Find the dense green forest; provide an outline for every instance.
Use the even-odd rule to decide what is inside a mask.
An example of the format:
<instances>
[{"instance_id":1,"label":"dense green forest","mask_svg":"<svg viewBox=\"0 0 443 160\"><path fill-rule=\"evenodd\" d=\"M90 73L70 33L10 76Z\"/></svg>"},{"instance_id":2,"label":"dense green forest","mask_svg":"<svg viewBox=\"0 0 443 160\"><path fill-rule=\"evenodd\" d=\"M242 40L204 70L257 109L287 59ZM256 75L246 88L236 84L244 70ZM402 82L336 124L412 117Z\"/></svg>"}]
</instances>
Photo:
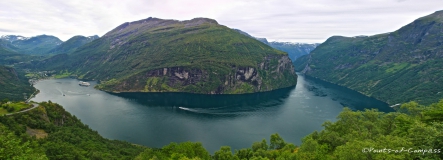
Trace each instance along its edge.
<instances>
[{"instance_id":1,"label":"dense green forest","mask_svg":"<svg viewBox=\"0 0 443 160\"><path fill-rule=\"evenodd\" d=\"M24 75L25 74L23 71L14 69L14 68L2 66L0 64L0 100L6 99L13 100L25 100L25 96L27 97L31 96L31 94L36 91L35 90L30 84L27 79Z\"/></svg>"},{"instance_id":2,"label":"dense green forest","mask_svg":"<svg viewBox=\"0 0 443 160\"><path fill-rule=\"evenodd\" d=\"M427 105L437 101L443 97L443 71L442 67L443 63L442 57L443 49L442 41L443 37L443 11L438 11L430 15L418 19L394 32L369 36L349 37L333 36L319 46L310 54L296 60L295 67L298 71L304 70L306 75L314 77L349 88L391 104L404 103L402 102L415 101Z\"/></svg>"},{"instance_id":3,"label":"dense green forest","mask_svg":"<svg viewBox=\"0 0 443 160\"><path fill-rule=\"evenodd\" d=\"M60 105L50 102L39 103L40 107L30 111L10 116L0 116L0 159L135 159L184 160L188 159L201 160L264 160L329 159L347 159L351 160L362 159L443 159L443 154L443 100L425 107L415 102L407 103L398 108L396 112L386 113L371 109L363 111L352 111L346 107L337 117L337 122L324 122L324 130L314 132L304 138L301 145L297 146L286 142L277 134L271 135L270 139L253 143L251 147L232 151L229 146L223 146L211 156L200 143L189 142L177 143L172 143L161 148L150 148L121 141L105 139L86 125L82 124L77 118L64 110Z\"/></svg>"}]
</instances>

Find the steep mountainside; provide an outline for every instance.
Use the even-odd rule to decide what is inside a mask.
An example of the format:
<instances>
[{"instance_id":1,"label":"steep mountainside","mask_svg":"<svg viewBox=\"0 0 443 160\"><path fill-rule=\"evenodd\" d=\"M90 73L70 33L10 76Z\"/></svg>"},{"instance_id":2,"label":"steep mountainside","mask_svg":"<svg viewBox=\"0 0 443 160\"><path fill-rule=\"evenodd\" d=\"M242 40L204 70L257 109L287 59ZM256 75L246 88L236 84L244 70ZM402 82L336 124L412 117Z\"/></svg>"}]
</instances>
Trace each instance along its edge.
<instances>
[{"instance_id":1,"label":"steep mountainside","mask_svg":"<svg viewBox=\"0 0 443 160\"><path fill-rule=\"evenodd\" d=\"M1 36L0 39L4 41L0 44L0 45L9 50L14 51L18 53L27 54L40 55L45 54L49 51L53 49L62 43L62 41L56 37L47 35L41 35L33 37L27 37L11 35Z\"/></svg>"},{"instance_id":2,"label":"steep mountainside","mask_svg":"<svg viewBox=\"0 0 443 160\"><path fill-rule=\"evenodd\" d=\"M57 46L57 47L53 49L48 52L50 54L65 54L74 52L78 47L82 46L87 43L91 42L96 39L99 38L96 34L95 36L91 36L87 37L83 36L75 36Z\"/></svg>"},{"instance_id":3,"label":"steep mountainside","mask_svg":"<svg viewBox=\"0 0 443 160\"><path fill-rule=\"evenodd\" d=\"M24 74L20 74L14 69L9 67L1 66L0 67L0 100L2 100L6 98L10 100L24 100L24 96L29 96L34 92L34 88L28 83L26 78L21 75L25 75Z\"/></svg>"},{"instance_id":4,"label":"steep mountainside","mask_svg":"<svg viewBox=\"0 0 443 160\"><path fill-rule=\"evenodd\" d=\"M324 43L318 46L311 54L298 59L295 63L296 69L305 72L307 75L315 77L350 88L392 104L400 103L414 100L424 104L429 104L443 98L443 11L439 11L429 15L418 19L394 32L366 37L361 36L357 37L345 37L335 36L330 38Z\"/></svg>"},{"instance_id":5,"label":"steep mountainside","mask_svg":"<svg viewBox=\"0 0 443 160\"><path fill-rule=\"evenodd\" d=\"M294 61L298 58L304 55L308 54L313 50L319 45L318 43L314 44L300 43L280 42L273 41L268 43L270 46L274 48L288 53L289 57L292 61Z\"/></svg>"},{"instance_id":6,"label":"steep mountainside","mask_svg":"<svg viewBox=\"0 0 443 160\"><path fill-rule=\"evenodd\" d=\"M249 34L241 30L237 29L233 29L233 30L238 32L239 33L244 35L255 39L267 45L269 45L269 44L266 38L260 38L252 36Z\"/></svg>"},{"instance_id":7,"label":"steep mountainside","mask_svg":"<svg viewBox=\"0 0 443 160\"><path fill-rule=\"evenodd\" d=\"M30 55L20 54L14 51L10 50L6 48L1 45L0 46L0 65L10 65L21 62L26 61L28 61L34 58L36 58ZM4 41L0 39L0 44L4 42Z\"/></svg>"},{"instance_id":8,"label":"steep mountainside","mask_svg":"<svg viewBox=\"0 0 443 160\"><path fill-rule=\"evenodd\" d=\"M74 53L58 55L43 62L34 65L40 68L62 70L86 79L93 79L100 80L99 89L118 92L185 92L215 94L248 93L265 91L292 86L296 85L296 75L292 64L286 53L274 49L252 38L243 35L225 26L219 24L214 20L202 18L196 18L188 21L166 20L154 18L149 18L143 20L122 24L102 37L77 49Z\"/></svg>"}]
</instances>

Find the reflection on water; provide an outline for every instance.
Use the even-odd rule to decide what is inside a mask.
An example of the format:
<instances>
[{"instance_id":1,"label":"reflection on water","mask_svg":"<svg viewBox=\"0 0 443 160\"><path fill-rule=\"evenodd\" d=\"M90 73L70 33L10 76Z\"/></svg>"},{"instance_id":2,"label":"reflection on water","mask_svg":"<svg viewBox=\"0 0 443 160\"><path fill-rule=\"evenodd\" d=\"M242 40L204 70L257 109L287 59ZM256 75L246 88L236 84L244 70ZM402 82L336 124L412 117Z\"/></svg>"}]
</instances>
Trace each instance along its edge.
<instances>
[{"instance_id":1,"label":"reflection on water","mask_svg":"<svg viewBox=\"0 0 443 160\"><path fill-rule=\"evenodd\" d=\"M112 94L133 101L148 107L161 107L167 109L174 109L185 112L192 113L202 116L207 115L214 116L221 118L231 115L229 118L233 116L241 116L253 114L258 111L263 112L276 113L276 111L285 101L290 95L291 91L295 89L295 87L291 87L273 91L251 94L229 95L209 95L185 93L126 93Z\"/></svg>"},{"instance_id":2,"label":"reflection on water","mask_svg":"<svg viewBox=\"0 0 443 160\"><path fill-rule=\"evenodd\" d=\"M91 87L82 87L78 85L79 80L71 79L54 79L40 81L34 86L41 91L32 101L52 101L63 105L66 110L70 112L106 138L123 140L152 147L161 147L171 142L198 141L212 153L222 146L227 145L235 149L250 147L253 142L260 141L264 138L268 139L271 134L278 133L288 142L299 145L302 138L315 130L322 130L321 125L326 121L333 121L345 105L358 111L366 108L377 108L384 111L391 111L387 104L364 96L354 91L315 79L299 76L297 86L269 92L239 95L207 95L183 93L126 93L112 94L92 89L96 82L91 82Z\"/></svg>"},{"instance_id":3,"label":"reflection on water","mask_svg":"<svg viewBox=\"0 0 443 160\"><path fill-rule=\"evenodd\" d=\"M327 82L307 76L303 76L308 83L304 84L306 89L314 93L315 96L328 97L335 101L338 101L342 106L351 108L353 110L363 110L369 108L376 108L380 111L386 112L390 112L394 111L388 104L370 97L365 96L358 92Z\"/></svg>"}]
</instances>

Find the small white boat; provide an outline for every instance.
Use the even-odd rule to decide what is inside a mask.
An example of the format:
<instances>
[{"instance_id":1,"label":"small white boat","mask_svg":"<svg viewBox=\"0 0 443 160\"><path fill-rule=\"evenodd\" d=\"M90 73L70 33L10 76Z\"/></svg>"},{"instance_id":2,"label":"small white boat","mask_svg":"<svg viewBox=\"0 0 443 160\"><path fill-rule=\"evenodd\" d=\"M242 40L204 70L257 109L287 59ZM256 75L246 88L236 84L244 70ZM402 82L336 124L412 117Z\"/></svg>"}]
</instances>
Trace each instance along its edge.
<instances>
[{"instance_id":1,"label":"small white boat","mask_svg":"<svg viewBox=\"0 0 443 160\"><path fill-rule=\"evenodd\" d=\"M86 86L86 87L90 86L90 83L81 81L79 83L80 86Z\"/></svg>"}]
</instances>

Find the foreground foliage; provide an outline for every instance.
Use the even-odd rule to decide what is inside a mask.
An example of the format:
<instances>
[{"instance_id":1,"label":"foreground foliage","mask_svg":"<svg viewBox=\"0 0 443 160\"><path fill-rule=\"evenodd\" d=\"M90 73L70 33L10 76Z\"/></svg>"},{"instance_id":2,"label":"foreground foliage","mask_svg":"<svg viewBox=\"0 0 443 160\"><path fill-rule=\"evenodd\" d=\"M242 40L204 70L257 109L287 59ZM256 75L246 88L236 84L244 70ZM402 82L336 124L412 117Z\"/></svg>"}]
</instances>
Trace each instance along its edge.
<instances>
[{"instance_id":1,"label":"foreground foliage","mask_svg":"<svg viewBox=\"0 0 443 160\"><path fill-rule=\"evenodd\" d=\"M320 132L315 132L304 138L297 157L304 159L417 159L439 159L443 158L443 151L441 147L443 146L443 126L441 117L443 112L443 100L438 103L427 106L421 106L414 102L404 104L397 112L385 113L372 109L370 110L354 112L346 108L338 117L337 123L326 122L322 125L326 128ZM380 150L391 149L390 153L386 152L379 153ZM423 153L426 150L434 153Z\"/></svg>"},{"instance_id":2,"label":"foreground foliage","mask_svg":"<svg viewBox=\"0 0 443 160\"><path fill-rule=\"evenodd\" d=\"M125 142L113 140L109 140L102 137L95 131L91 130L88 126L84 124L74 116L64 110L60 105L49 102L40 103L40 107L30 111L10 116L0 116L0 142L0 159L35 159L34 155L43 159L47 158L52 159L132 159L146 148ZM32 131L39 128L47 136L33 135ZM35 137L44 137L38 139Z\"/></svg>"}]
</instances>

